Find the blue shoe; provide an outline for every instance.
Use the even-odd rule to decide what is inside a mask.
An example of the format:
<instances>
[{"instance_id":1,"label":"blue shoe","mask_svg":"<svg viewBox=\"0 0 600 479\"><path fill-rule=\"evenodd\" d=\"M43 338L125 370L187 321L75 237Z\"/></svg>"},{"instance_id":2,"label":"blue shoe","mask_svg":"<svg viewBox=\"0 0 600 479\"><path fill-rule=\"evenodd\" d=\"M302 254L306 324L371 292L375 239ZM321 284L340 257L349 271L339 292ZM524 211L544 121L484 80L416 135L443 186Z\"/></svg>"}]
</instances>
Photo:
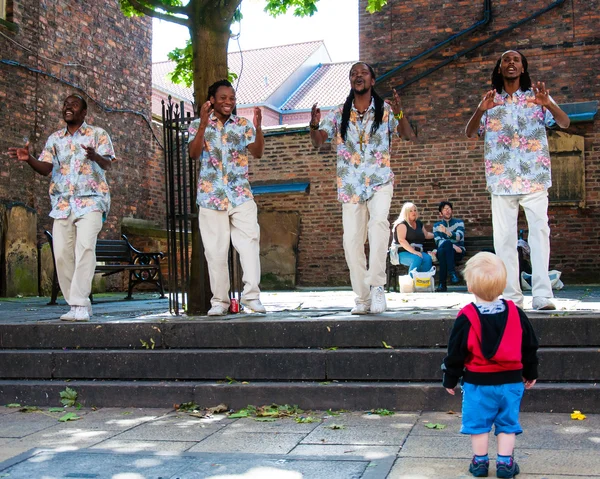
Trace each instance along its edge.
<instances>
[{"instance_id":1,"label":"blue shoe","mask_svg":"<svg viewBox=\"0 0 600 479\"><path fill-rule=\"evenodd\" d=\"M469 467L469 472L475 477L488 477L489 465L489 461L484 461L480 462L476 461L475 457L474 457Z\"/></svg>"},{"instance_id":2,"label":"blue shoe","mask_svg":"<svg viewBox=\"0 0 600 479\"><path fill-rule=\"evenodd\" d=\"M497 470L496 474L497 478L512 478L517 475L520 471L518 464L517 464L512 457L509 463L497 463Z\"/></svg>"},{"instance_id":3,"label":"blue shoe","mask_svg":"<svg viewBox=\"0 0 600 479\"><path fill-rule=\"evenodd\" d=\"M453 270L450 274L450 280L452 284L456 284L460 282L460 278L456 272L454 271Z\"/></svg>"}]
</instances>

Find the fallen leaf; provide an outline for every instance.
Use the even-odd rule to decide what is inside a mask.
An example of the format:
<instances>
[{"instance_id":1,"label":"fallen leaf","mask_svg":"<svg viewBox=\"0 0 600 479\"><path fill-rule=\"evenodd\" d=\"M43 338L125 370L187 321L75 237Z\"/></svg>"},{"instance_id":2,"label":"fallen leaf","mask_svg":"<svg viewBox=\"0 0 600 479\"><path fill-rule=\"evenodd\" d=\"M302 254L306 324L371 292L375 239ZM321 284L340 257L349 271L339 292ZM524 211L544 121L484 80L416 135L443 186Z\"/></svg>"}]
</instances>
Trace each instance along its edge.
<instances>
[{"instance_id":1,"label":"fallen leaf","mask_svg":"<svg viewBox=\"0 0 600 479\"><path fill-rule=\"evenodd\" d=\"M58 407L52 407L48 409L48 412L64 412L64 408Z\"/></svg>"},{"instance_id":2,"label":"fallen leaf","mask_svg":"<svg viewBox=\"0 0 600 479\"><path fill-rule=\"evenodd\" d=\"M345 429L347 428L343 425L333 424L326 426L325 427L332 430L340 430Z\"/></svg>"},{"instance_id":3,"label":"fallen leaf","mask_svg":"<svg viewBox=\"0 0 600 479\"><path fill-rule=\"evenodd\" d=\"M331 332L331 329L328 325L327 328L328 332Z\"/></svg>"},{"instance_id":4,"label":"fallen leaf","mask_svg":"<svg viewBox=\"0 0 600 479\"><path fill-rule=\"evenodd\" d=\"M586 419L586 417L585 415L580 412L582 411L575 410L571 415L571 419L576 420L582 420Z\"/></svg>"},{"instance_id":5,"label":"fallen leaf","mask_svg":"<svg viewBox=\"0 0 600 479\"><path fill-rule=\"evenodd\" d=\"M257 417L253 420L260 422L274 422L278 419L274 417Z\"/></svg>"},{"instance_id":6,"label":"fallen leaf","mask_svg":"<svg viewBox=\"0 0 600 479\"><path fill-rule=\"evenodd\" d=\"M59 422L62 422L73 421L81 419L82 418L76 415L76 414L72 412L68 412L63 416L58 419Z\"/></svg>"},{"instance_id":7,"label":"fallen leaf","mask_svg":"<svg viewBox=\"0 0 600 479\"><path fill-rule=\"evenodd\" d=\"M442 424L438 423L428 423L430 424L425 424L425 428L426 427L430 429L444 429L446 426Z\"/></svg>"},{"instance_id":8,"label":"fallen leaf","mask_svg":"<svg viewBox=\"0 0 600 479\"><path fill-rule=\"evenodd\" d=\"M19 411L25 413L35 412L40 411L40 408L36 406L25 406L21 408L20 407Z\"/></svg>"},{"instance_id":9,"label":"fallen leaf","mask_svg":"<svg viewBox=\"0 0 600 479\"><path fill-rule=\"evenodd\" d=\"M457 413L451 410L450 409L447 413L447 414L452 415L456 414Z\"/></svg>"},{"instance_id":10,"label":"fallen leaf","mask_svg":"<svg viewBox=\"0 0 600 479\"><path fill-rule=\"evenodd\" d=\"M11 408L20 408L21 406L21 404L17 403L10 403L12 404L8 404L4 407Z\"/></svg>"},{"instance_id":11,"label":"fallen leaf","mask_svg":"<svg viewBox=\"0 0 600 479\"><path fill-rule=\"evenodd\" d=\"M388 345L385 341L382 341L383 346L387 349L393 349L393 346Z\"/></svg>"}]
</instances>

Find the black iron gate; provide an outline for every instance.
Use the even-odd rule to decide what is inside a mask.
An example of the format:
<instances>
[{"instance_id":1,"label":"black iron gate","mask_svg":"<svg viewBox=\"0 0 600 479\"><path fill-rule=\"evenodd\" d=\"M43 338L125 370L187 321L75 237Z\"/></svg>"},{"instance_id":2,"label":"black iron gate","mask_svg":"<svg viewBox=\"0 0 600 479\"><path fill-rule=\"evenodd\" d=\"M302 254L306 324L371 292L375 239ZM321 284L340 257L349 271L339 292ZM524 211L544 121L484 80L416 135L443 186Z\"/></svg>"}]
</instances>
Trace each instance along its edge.
<instances>
[{"instance_id":1,"label":"black iron gate","mask_svg":"<svg viewBox=\"0 0 600 479\"><path fill-rule=\"evenodd\" d=\"M210 289L204 251L199 234L196 202L197 162L189 158L188 145L188 127L195 118L189 114L185 115L184 102L173 103L170 96L168 102L162 101L166 208L169 287L169 305L171 313L178 315L188 311L189 304L194 301L193 312L204 314L209 308ZM229 264L230 284L230 295L240 300L242 285L242 274L238 255L234 248L230 246Z\"/></svg>"}]
</instances>

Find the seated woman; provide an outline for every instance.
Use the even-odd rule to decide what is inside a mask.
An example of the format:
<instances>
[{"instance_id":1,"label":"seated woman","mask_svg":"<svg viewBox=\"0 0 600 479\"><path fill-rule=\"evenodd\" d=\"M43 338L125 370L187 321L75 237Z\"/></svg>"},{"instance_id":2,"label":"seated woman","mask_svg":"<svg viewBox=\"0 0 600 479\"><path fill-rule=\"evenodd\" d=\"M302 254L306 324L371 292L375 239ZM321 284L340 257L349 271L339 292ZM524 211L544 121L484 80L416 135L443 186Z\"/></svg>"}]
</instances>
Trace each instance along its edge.
<instances>
[{"instance_id":1,"label":"seated woman","mask_svg":"<svg viewBox=\"0 0 600 479\"><path fill-rule=\"evenodd\" d=\"M401 264L408 266L410 272L415 269L419 272L425 272L430 270L432 266L432 260L431 256L423 251L422 245L425 239L433 239L433 233L427 231L420 220L418 220L418 212L416 206L412 203L408 202L403 205L400 215L394 223L392 227L394 242L399 245L399 259Z\"/></svg>"}]
</instances>

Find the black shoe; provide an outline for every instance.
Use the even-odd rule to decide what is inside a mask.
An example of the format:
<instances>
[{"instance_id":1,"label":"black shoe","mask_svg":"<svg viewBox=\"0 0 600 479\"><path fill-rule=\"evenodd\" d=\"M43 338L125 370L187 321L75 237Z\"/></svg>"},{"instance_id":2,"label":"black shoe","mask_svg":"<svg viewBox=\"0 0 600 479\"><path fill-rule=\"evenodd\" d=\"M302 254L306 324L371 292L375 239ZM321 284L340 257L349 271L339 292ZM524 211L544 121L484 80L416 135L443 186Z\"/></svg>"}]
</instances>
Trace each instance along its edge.
<instances>
[{"instance_id":1,"label":"black shoe","mask_svg":"<svg viewBox=\"0 0 600 479\"><path fill-rule=\"evenodd\" d=\"M477 462L474 457L469 467L469 472L475 477L488 477L489 467L489 461Z\"/></svg>"},{"instance_id":2,"label":"black shoe","mask_svg":"<svg viewBox=\"0 0 600 479\"><path fill-rule=\"evenodd\" d=\"M521 472L518 465L511 457L510 463L497 463L497 469L496 476L499 478L512 478Z\"/></svg>"},{"instance_id":3,"label":"black shoe","mask_svg":"<svg viewBox=\"0 0 600 479\"><path fill-rule=\"evenodd\" d=\"M436 292L447 292L447 286L445 284L441 283L440 282L436 288Z\"/></svg>"},{"instance_id":4,"label":"black shoe","mask_svg":"<svg viewBox=\"0 0 600 479\"><path fill-rule=\"evenodd\" d=\"M460 278L457 273L453 271L453 272L450 273L450 277L451 283L456 284L460 282L461 281Z\"/></svg>"}]
</instances>

